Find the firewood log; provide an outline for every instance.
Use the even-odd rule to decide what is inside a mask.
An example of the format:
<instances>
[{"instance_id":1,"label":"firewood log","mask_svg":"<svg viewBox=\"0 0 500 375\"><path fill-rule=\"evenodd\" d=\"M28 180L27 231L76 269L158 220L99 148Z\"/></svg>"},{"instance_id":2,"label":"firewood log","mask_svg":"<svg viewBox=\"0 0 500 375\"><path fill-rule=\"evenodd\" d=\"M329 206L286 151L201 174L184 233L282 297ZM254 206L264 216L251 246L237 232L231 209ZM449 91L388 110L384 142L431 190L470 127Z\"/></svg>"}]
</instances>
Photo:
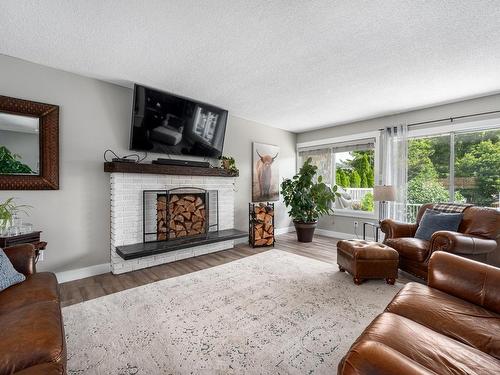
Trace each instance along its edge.
<instances>
[{"instance_id":1,"label":"firewood log","mask_svg":"<svg viewBox=\"0 0 500 375\"><path fill-rule=\"evenodd\" d=\"M166 203L164 200L163 202L159 200L157 202L157 210L165 210L166 208Z\"/></svg>"},{"instance_id":2,"label":"firewood log","mask_svg":"<svg viewBox=\"0 0 500 375\"><path fill-rule=\"evenodd\" d=\"M197 222L193 224L192 229L194 229L198 230L202 228L202 222Z\"/></svg>"},{"instance_id":3,"label":"firewood log","mask_svg":"<svg viewBox=\"0 0 500 375\"><path fill-rule=\"evenodd\" d=\"M199 234L200 232L197 230L190 230L189 232L188 230L188 235L190 236Z\"/></svg>"},{"instance_id":4,"label":"firewood log","mask_svg":"<svg viewBox=\"0 0 500 375\"><path fill-rule=\"evenodd\" d=\"M183 216L188 220L192 219L191 218L191 215L193 215L189 212L182 212L181 215Z\"/></svg>"},{"instance_id":5,"label":"firewood log","mask_svg":"<svg viewBox=\"0 0 500 375\"><path fill-rule=\"evenodd\" d=\"M272 237L267 240L267 245L273 245L274 239L274 237Z\"/></svg>"},{"instance_id":6,"label":"firewood log","mask_svg":"<svg viewBox=\"0 0 500 375\"><path fill-rule=\"evenodd\" d=\"M199 197L197 197L195 202L195 206L197 207L203 204L203 200Z\"/></svg>"},{"instance_id":7,"label":"firewood log","mask_svg":"<svg viewBox=\"0 0 500 375\"><path fill-rule=\"evenodd\" d=\"M187 232L185 231L179 231L181 232L177 232L177 237L182 237L187 235Z\"/></svg>"},{"instance_id":8,"label":"firewood log","mask_svg":"<svg viewBox=\"0 0 500 375\"><path fill-rule=\"evenodd\" d=\"M264 230L263 235L262 237L267 239L268 238L273 237L273 234L269 233L265 231Z\"/></svg>"},{"instance_id":9,"label":"firewood log","mask_svg":"<svg viewBox=\"0 0 500 375\"><path fill-rule=\"evenodd\" d=\"M184 207L181 205L179 205L174 209L173 214L175 216L185 211Z\"/></svg>"},{"instance_id":10,"label":"firewood log","mask_svg":"<svg viewBox=\"0 0 500 375\"><path fill-rule=\"evenodd\" d=\"M186 221L185 223L184 221L184 225L186 229L187 230L189 230L187 231L191 230L191 228L193 224L191 221Z\"/></svg>"},{"instance_id":11,"label":"firewood log","mask_svg":"<svg viewBox=\"0 0 500 375\"><path fill-rule=\"evenodd\" d=\"M258 229L262 228L263 224L257 224L253 227L257 229Z\"/></svg>"},{"instance_id":12,"label":"firewood log","mask_svg":"<svg viewBox=\"0 0 500 375\"><path fill-rule=\"evenodd\" d=\"M158 233L157 238L157 240L164 241L162 240L166 240L166 233Z\"/></svg>"},{"instance_id":13,"label":"firewood log","mask_svg":"<svg viewBox=\"0 0 500 375\"><path fill-rule=\"evenodd\" d=\"M191 219L192 223L196 223L202 220L201 216L197 215L196 214L196 210L195 212L192 216Z\"/></svg>"},{"instance_id":14,"label":"firewood log","mask_svg":"<svg viewBox=\"0 0 500 375\"><path fill-rule=\"evenodd\" d=\"M256 215L257 220L262 221L264 221L266 215L265 212L262 212Z\"/></svg>"},{"instance_id":15,"label":"firewood log","mask_svg":"<svg viewBox=\"0 0 500 375\"><path fill-rule=\"evenodd\" d=\"M259 239L255 241L255 245L258 246L266 245L268 241L269 240L263 239Z\"/></svg>"},{"instance_id":16,"label":"firewood log","mask_svg":"<svg viewBox=\"0 0 500 375\"><path fill-rule=\"evenodd\" d=\"M175 229L177 232L182 231L186 230L184 229L186 228L182 225L178 224L175 226Z\"/></svg>"},{"instance_id":17,"label":"firewood log","mask_svg":"<svg viewBox=\"0 0 500 375\"><path fill-rule=\"evenodd\" d=\"M178 215L173 219L175 220L182 223L184 222L184 216L182 215Z\"/></svg>"},{"instance_id":18,"label":"firewood log","mask_svg":"<svg viewBox=\"0 0 500 375\"><path fill-rule=\"evenodd\" d=\"M273 225L269 222L268 222L264 224L264 230L268 232L271 232L271 230L270 230L272 226Z\"/></svg>"},{"instance_id":19,"label":"firewood log","mask_svg":"<svg viewBox=\"0 0 500 375\"><path fill-rule=\"evenodd\" d=\"M203 215L200 209L198 209L194 211L194 215L200 218L204 217L203 216Z\"/></svg>"},{"instance_id":20,"label":"firewood log","mask_svg":"<svg viewBox=\"0 0 500 375\"><path fill-rule=\"evenodd\" d=\"M169 238L172 239L176 238L176 234L175 231L170 231L169 234Z\"/></svg>"},{"instance_id":21,"label":"firewood log","mask_svg":"<svg viewBox=\"0 0 500 375\"><path fill-rule=\"evenodd\" d=\"M169 224L169 228L173 230L177 229L176 228L176 225L174 220L171 220Z\"/></svg>"},{"instance_id":22,"label":"firewood log","mask_svg":"<svg viewBox=\"0 0 500 375\"><path fill-rule=\"evenodd\" d=\"M262 238L261 234L258 229L254 229L254 240L258 240Z\"/></svg>"},{"instance_id":23,"label":"firewood log","mask_svg":"<svg viewBox=\"0 0 500 375\"><path fill-rule=\"evenodd\" d=\"M176 195L172 195L170 198L170 203L174 203L178 201L179 199L180 198Z\"/></svg>"},{"instance_id":24,"label":"firewood log","mask_svg":"<svg viewBox=\"0 0 500 375\"><path fill-rule=\"evenodd\" d=\"M186 206L184 205L188 202L182 198L180 199L176 202L177 207L178 206Z\"/></svg>"},{"instance_id":25,"label":"firewood log","mask_svg":"<svg viewBox=\"0 0 500 375\"><path fill-rule=\"evenodd\" d=\"M187 195L182 198L190 202L194 202L195 201L195 197L191 195Z\"/></svg>"},{"instance_id":26,"label":"firewood log","mask_svg":"<svg viewBox=\"0 0 500 375\"><path fill-rule=\"evenodd\" d=\"M191 203L187 205L186 204L185 209L186 211L191 213L195 211L196 208L194 203Z\"/></svg>"}]
</instances>

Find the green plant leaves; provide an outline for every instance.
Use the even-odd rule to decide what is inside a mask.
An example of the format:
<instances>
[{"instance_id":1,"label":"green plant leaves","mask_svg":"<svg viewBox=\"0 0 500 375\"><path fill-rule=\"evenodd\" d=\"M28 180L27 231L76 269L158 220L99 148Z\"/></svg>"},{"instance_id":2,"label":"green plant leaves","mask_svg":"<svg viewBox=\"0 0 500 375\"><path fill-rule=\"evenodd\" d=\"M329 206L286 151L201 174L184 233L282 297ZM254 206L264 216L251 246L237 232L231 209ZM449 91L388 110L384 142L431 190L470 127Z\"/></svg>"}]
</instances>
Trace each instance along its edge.
<instances>
[{"instance_id":1,"label":"green plant leaves","mask_svg":"<svg viewBox=\"0 0 500 375\"><path fill-rule=\"evenodd\" d=\"M18 160L21 156L14 154L4 146L0 146L0 174L33 174L34 172L30 167Z\"/></svg>"},{"instance_id":2,"label":"green plant leaves","mask_svg":"<svg viewBox=\"0 0 500 375\"><path fill-rule=\"evenodd\" d=\"M323 182L322 176L317 176L317 182L314 182L314 178L317 172L318 167L311 164L312 159L308 158L300 169L298 174L289 179L282 180L281 189L281 193L284 199L285 204L289 209L288 213L295 221L310 222L317 221L320 216L333 213L332 204L339 195L337 192L337 185L331 188Z\"/></svg>"}]
</instances>

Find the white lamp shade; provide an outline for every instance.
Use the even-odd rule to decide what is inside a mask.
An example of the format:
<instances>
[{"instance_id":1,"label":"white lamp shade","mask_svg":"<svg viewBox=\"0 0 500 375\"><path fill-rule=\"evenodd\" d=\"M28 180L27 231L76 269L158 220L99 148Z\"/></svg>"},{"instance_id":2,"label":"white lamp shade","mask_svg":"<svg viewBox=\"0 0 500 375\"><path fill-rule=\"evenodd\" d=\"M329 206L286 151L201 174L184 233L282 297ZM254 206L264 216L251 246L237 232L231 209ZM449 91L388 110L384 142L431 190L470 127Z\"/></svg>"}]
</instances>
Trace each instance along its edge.
<instances>
[{"instance_id":1,"label":"white lamp shade","mask_svg":"<svg viewBox=\"0 0 500 375\"><path fill-rule=\"evenodd\" d=\"M397 200L396 199L396 188L393 186L388 185L385 185L381 186L375 186L373 190L374 201L384 201L388 202Z\"/></svg>"}]
</instances>

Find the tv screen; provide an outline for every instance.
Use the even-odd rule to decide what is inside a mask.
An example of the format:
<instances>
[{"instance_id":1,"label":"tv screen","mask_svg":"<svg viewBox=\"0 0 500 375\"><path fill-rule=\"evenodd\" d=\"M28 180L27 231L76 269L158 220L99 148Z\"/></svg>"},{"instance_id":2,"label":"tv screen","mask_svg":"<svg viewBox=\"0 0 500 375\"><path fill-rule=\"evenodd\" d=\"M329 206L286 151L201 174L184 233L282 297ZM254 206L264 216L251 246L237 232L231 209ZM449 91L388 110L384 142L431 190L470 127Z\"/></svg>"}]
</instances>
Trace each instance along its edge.
<instances>
[{"instance_id":1,"label":"tv screen","mask_svg":"<svg viewBox=\"0 0 500 375\"><path fill-rule=\"evenodd\" d=\"M223 146L228 112L220 108L135 84L134 89L134 98L130 144L130 150L179 155L186 155L216 158L222 155Z\"/></svg>"}]
</instances>

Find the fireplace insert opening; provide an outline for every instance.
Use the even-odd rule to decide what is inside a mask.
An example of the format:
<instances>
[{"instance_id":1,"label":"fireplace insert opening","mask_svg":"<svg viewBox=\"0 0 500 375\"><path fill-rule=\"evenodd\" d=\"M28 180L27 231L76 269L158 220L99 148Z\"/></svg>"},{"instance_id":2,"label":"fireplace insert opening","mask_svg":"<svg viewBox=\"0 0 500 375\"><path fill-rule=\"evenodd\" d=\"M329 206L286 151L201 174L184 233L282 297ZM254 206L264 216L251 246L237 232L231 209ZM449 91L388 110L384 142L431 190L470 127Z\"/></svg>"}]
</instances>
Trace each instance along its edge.
<instances>
[{"instance_id":1,"label":"fireplace insert opening","mask_svg":"<svg viewBox=\"0 0 500 375\"><path fill-rule=\"evenodd\" d=\"M206 236L210 230L217 230L217 221L218 217L210 214L212 210L217 209L217 192L210 192L201 188L189 187L182 187L161 191L144 191L144 242L178 240L182 239L187 240L192 237ZM213 203L216 207L208 207Z\"/></svg>"}]
</instances>

